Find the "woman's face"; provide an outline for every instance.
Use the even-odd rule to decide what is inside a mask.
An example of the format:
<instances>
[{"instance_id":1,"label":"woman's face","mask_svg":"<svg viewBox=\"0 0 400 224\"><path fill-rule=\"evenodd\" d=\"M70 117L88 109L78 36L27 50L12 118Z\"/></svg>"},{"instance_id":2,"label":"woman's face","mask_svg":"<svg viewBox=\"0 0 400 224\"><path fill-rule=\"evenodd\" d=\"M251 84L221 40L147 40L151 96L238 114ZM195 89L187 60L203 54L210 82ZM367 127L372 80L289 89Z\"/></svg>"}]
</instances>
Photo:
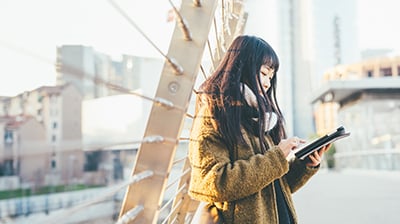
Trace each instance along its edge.
<instances>
[{"instance_id":1,"label":"woman's face","mask_svg":"<svg viewBox=\"0 0 400 224\"><path fill-rule=\"evenodd\" d=\"M260 71L260 78L261 84L263 88L263 89L258 91L260 91L260 95L263 91L265 93L269 89L271 85L271 81L274 75L274 69L266 65L262 65Z\"/></svg>"}]
</instances>

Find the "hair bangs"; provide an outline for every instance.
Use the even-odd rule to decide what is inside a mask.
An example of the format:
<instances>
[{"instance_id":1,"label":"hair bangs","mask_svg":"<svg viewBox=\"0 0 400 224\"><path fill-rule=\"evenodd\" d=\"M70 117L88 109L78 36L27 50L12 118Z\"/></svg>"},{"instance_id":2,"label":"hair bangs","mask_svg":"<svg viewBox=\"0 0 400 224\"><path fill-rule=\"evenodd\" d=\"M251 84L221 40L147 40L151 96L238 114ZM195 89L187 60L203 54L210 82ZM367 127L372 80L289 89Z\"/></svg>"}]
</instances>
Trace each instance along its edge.
<instances>
[{"instance_id":1,"label":"hair bangs","mask_svg":"<svg viewBox=\"0 0 400 224\"><path fill-rule=\"evenodd\" d=\"M279 61L278 57L275 53L275 52L270 49L266 49L264 53L264 55L263 64L268 66L274 70L274 72L277 72L279 68Z\"/></svg>"}]
</instances>

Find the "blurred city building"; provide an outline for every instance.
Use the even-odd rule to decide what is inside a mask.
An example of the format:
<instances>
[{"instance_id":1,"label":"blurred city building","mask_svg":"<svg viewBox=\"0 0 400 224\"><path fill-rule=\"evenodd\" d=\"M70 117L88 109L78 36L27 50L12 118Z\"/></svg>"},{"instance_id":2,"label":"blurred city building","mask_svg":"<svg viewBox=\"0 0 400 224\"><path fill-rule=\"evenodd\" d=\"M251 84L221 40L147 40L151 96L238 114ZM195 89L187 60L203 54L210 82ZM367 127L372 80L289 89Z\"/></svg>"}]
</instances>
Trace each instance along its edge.
<instances>
[{"instance_id":1,"label":"blurred city building","mask_svg":"<svg viewBox=\"0 0 400 224\"><path fill-rule=\"evenodd\" d=\"M145 86L154 80L158 80L163 62L162 58L151 58L123 55L120 60L114 60L108 55L99 52L89 46L77 45L63 45L57 48L57 63L59 67L57 77L57 84L60 85L67 83L71 83L77 87L84 97L84 99L91 99L124 93L120 90L134 90ZM152 93L155 89L148 89L145 93ZM122 87L119 89L111 88L113 86ZM147 74L141 75L144 70ZM156 74L155 76L148 74Z\"/></svg>"},{"instance_id":2,"label":"blurred city building","mask_svg":"<svg viewBox=\"0 0 400 224\"><path fill-rule=\"evenodd\" d=\"M67 184L82 177L83 170L78 168L83 166L84 160L83 152L80 146L82 137L81 130L81 103L82 99L81 95L73 85L66 84L61 86L44 86L31 91L22 93L14 97L3 98L0 103L1 113L1 132L3 132L0 147L0 159L2 170L2 176L18 176L19 180L23 184L30 184L38 187L53 184Z\"/></svg>"},{"instance_id":3,"label":"blurred city building","mask_svg":"<svg viewBox=\"0 0 400 224\"><path fill-rule=\"evenodd\" d=\"M57 48L57 55L58 73L56 86L43 86L34 90L25 92L13 97L2 97L0 101L0 124L2 136L0 150L0 189L10 189L28 185L36 187L52 185L81 183L90 184L105 184L110 181L123 178L123 164L138 146L138 144L130 144L128 151L126 145L121 144L141 138L151 107L151 102L147 103L140 96L126 95L127 91L133 91L145 97L152 98L155 93L164 60L160 58L151 58L122 55L120 61L112 60L110 56L97 52L91 47L76 45L64 45ZM124 154L127 149L128 155ZM133 161L132 157L129 162Z\"/></svg>"},{"instance_id":4,"label":"blurred city building","mask_svg":"<svg viewBox=\"0 0 400 224\"><path fill-rule=\"evenodd\" d=\"M399 56L396 57L387 57L367 59L359 63L344 65L339 65L327 71L324 75L324 84L315 94L313 98L315 122L317 129L317 133L321 135L331 132L339 125L344 125L351 133L351 137L335 143L336 149L335 157L339 168L356 168L386 170L400 170L400 58Z\"/></svg>"}]
</instances>

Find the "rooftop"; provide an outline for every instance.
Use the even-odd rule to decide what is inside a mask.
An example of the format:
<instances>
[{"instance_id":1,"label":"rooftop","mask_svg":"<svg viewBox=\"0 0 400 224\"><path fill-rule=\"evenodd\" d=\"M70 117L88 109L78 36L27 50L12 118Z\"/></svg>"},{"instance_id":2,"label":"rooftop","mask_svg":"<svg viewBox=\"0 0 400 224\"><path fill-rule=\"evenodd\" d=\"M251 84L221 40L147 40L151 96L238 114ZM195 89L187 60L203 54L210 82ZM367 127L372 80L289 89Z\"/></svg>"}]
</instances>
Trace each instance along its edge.
<instances>
[{"instance_id":1,"label":"rooftop","mask_svg":"<svg viewBox=\"0 0 400 224\"><path fill-rule=\"evenodd\" d=\"M400 77L383 77L381 78L368 78L353 80L331 80L324 83L318 90L313 93L311 103L313 104L318 101L327 102L337 102L339 103L344 101L350 97L356 94L368 91L372 91L377 90L382 91L400 91Z\"/></svg>"}]
</instances>

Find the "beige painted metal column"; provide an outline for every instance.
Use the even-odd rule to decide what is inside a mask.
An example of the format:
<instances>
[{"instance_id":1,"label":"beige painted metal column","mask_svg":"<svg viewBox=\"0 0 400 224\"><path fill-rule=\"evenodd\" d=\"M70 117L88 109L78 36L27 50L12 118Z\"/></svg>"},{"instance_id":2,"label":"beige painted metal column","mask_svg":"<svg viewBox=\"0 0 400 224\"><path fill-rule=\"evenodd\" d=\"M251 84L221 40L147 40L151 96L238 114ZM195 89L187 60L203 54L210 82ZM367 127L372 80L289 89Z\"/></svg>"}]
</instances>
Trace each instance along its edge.
<instances>
[{"instance_id":1,"label":"beige painted metal column","mask_svg":"<svg viewBox=\"0 0 400 224\"><path fill-rule=\"evenodd\" d=\"M184 174L181 178L179 184L178 189L186 189L183 191L178 193L173 203L172 207L174 210L171 215L168 221L169 224L176 223L184 223L187 219L186 215L189 213L194 214L198 208L199 202L191 199L187 193L189 187L190 177L190 173L185 173L186 170L190 169L190 164L187 157L182 170ZM243 34L244 29L247 19L247 14L244 10L243 3L234 4L232 12L235 15L230 15L226 14L225 22L228 23L224 25L230 26L229 27L231 34L227 35L226 30L222 30L224 34L219 36L220 38L223 36L225 39L225 48L229 47L229 46L236 36ZM219 60L216 59L213 63L215 64L219 64ZM222 46L217 46L220 50L222 53Z\"/></svg>"},{"instance_id":2,"label":"beige painted metal column","mask_svg":"<svg viewBox=\"0 0 400 224\"><path fill-rule=\"evenodd\" d=\"M149 139L149 142L142 143L138 151L135 164L132 171L132 175L148 170L154 171L154 175L151 177L129 186L125 195L120 213L120 217L135 208L137 208L136 218L128 223L156 223L158 218L159 209L161 204L174 157L181 130L183 125L193 88L196 78L211 25L217 4L217 1L212 0L202 1L200 6L195 6L192 0L182 0L180 10L180 14L185 21L189 28L192 40L185 40L182 30L177 26L175 27L167 56L178 64L183 70L183 74L178 74L167 61L164 65L155 98L160 99L160 104L154 104L150 113L149 118L143 139Z\"/></svg>"}]
</instances>

